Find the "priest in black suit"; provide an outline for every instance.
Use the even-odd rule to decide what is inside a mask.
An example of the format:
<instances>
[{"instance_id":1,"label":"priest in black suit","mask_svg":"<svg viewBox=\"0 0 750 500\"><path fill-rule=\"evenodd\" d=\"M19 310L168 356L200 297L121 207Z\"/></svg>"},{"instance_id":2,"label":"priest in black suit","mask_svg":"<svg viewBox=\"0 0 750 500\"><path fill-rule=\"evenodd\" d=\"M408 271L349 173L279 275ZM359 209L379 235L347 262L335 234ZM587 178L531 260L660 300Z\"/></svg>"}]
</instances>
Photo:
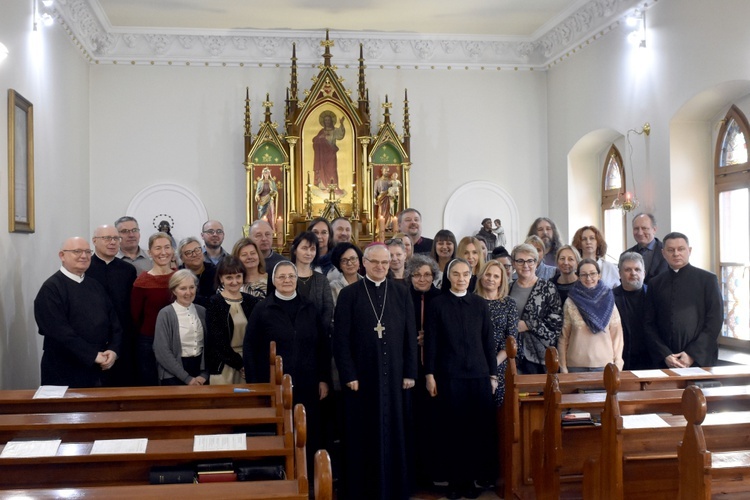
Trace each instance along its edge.
<instances>
[{"instance_id":1,"label":"priest in black suit","mask_svg":"<svg viewBox=\"0 0 750 500\"><path fill-rule=\"evenodd\" d=\"M723 322L723 305L716 275L688 264L691 251L687 236L674 232L665 236L663 254L669 265L669 269L652 280L646 295L645 333L652 358L660 367L681 368L693 366L706 367L714 366L718 358L718 341Z\"/></svg>"},{"instance_id":2,"label":"priest in black suit","mask_svg":"<svg viewBox=\"0 0 750 500\"><path fill-rule=\"evenodd\" d=\"M632 223L633 227L633 235L637 244L625 251L628 252L638 252L643 258L645 275L644 284L649 284L650 280L657 275L667 270L668 265L662 253L663 245L655 236L657 227L655 217L649 213L642 213L635 216Z\"/></svg>"},{"instance_id":3,"label":"priest in black suit","mask_svg":"<svg viewBox=\"0 0 750 500\"><path fill-rule=\"evenodd\" d=\"M44 336L43 353L41 364L41 385L60 385L78 388L100 386L102 372L110 369L115 364L120 348L122 331L114 308L103 286L98 282L84 275L90 266L92 252L87 241L79 236L65 240L58 254L62 263L60 270L44 282L34 301L34 312L40 335Z\"/></svg>"},{"instance_id":4,"label":"priest in black suit","mask_svg":"<svg viewBox=\"0 0 750 500\"><path fill-rule=\"evenodd\" d=\"M343 388L345 413L343 489L338 493L341 500L404 500L409 498L410 474L407 464L404 397L409 397L417 375L417 337L412 300L407 289L386 278L390 260L389 250L383 244L373 244L364 251L364 263L366 278L344 288L338 297L334 320L333 350Z\"/></svg>"}]
</instances>

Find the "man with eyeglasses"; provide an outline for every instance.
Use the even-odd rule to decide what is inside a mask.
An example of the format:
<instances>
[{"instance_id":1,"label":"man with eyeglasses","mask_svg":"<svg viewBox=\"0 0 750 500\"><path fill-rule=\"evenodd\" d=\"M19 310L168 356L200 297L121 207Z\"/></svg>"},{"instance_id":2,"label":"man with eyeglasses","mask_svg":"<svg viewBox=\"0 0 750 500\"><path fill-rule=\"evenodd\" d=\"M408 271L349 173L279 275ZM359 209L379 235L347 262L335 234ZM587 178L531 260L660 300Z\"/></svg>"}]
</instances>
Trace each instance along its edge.
<instances>
[{"instance_id":1,"label":"man with eyeglasses","mask_svg":"<svg viewBox=\"0 0 750 500\"><path fill-rule=\"evenodd\" d=\"M133 265L136 269L138 275L151 269L153 264L148 254L139 246L140 236L140 231L138 223L134 217L128 216L123 216L116 220L114 224L121 238L119 251L116 256L120 259Z\"/></svg>"},{"instance_id":2,"label":"man with eyeglasses","mask_svg":"<svg viewBox=\"0 0 750 500\"><path fill-rule=\"evenodd\" d=\"M213 220L208 220L203 224L201 233L204 243L204 261L212 264L217 267L223 258L228 255L226 251L221 246L224 240L225 235L223 226L219 221Z\"/></svg>"},{"instance_id":3,"label":"man with eyeglasses","mask_svg":"<svg viewBox=\"0 0 750 500\"><path fill-rule=\"evenodd\" d=\"M90 267L92 252L87 241L79 237L73 237L64 241L58 253L61 263L60 269L44 282L34 301L34 313L39 332L44 337L43 352L41 363L41 384L75 387L94 387L102 385L102 374L113 367L118 357L122 340L122 331L116 311L103 286L97 281L86 277L85 273Z\"/></svg>"},{"instance_id":4,"label":"man with eyeglasses","mask_svg":"<svg viewBox=\"0 0 750 500\"><path fill-rule=\"evenodd\" d=\"M103 384L107 386L132 386L135 369L133 354L135 335L130 312L130 301L132 286L137 276L137 271L133 265L117 258L121 238L116 228L109 225L102 225L95 229L92 240L94 248L90 266L86 272L86 276L99 282L104 288L114 307L123 331L123 340L116 365L110 370L103 372Z\"/></svg>"},{"instance_id":5,"label":"man with eyeglasses","mask_svg":"<svg viewBox=\"0 0 750 500\"><path fill-rule=\"evenodd\" d=\"M391 259L388 248L381 243L373 243L364 250L364 263L366 277L342 289L336 304L332 345L344 396L345 414L343 436L345 473L342 474L343 486L342 498L363 500L374 499L404 499L409 497L410 481L406 452L406 420L404 399L408 401L417 375L417 338L412 300L407 289L386 278Z\"/></svg>"}]
</instances>

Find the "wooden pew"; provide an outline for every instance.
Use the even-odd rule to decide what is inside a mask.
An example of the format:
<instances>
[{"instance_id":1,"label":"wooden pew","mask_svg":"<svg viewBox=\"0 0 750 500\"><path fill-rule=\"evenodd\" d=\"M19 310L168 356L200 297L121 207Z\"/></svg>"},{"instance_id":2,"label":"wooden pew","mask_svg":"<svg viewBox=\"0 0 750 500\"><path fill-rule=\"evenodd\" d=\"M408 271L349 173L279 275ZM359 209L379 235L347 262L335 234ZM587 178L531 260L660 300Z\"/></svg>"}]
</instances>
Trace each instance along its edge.
<instances>
[{"instance_id":1,"label":"wooden pew","mask_svg":"<svg viewBox=\"0 0 750 500\"><path fill-rule=\"evenodd\" d=\"M619 372L615 366L610 364L605 369L604 375L607 397L602 417L600 450L585 464L583 492L586 499L672 499L677 497L678 481L677 447L685 432L685 418L681 415L663 416L666 427L651 426L630 428L624 422L628 417L623 411L627 403L619 400L618 391L620 385ZM710 423L702 429L717 449L750 448L750 411L737 411L710 414ZM750 408L747 387L739 387L735 394L727 386L711 394L714 388L705 389L708 396L704 400L708 406L727 407L727 403L739 409ZM640 407L659 414L665 406L672 407L674 395L663 401L655 394L645 390L641 395ZM679 391L681 401L687 391L695 391L695 386Z\"/></svg>"},{"instance_id":2,"label":"wooden pew","mask_svg":"<svg viewBox=\"0 0 750 500\"><path fill-rule=\"evenodd\" d=\"M306 419L303 405L297 405L294 410L294 434L293 451L285 446L285 436L260 436L247 438L248 451L192 452L192 439L150 441L146 454L130 455L88 455L92 443L69 443L66 450L54 457L29 459L0 459L0 481L3 485L0 498L72 498L111 499L140 498L144 499L171 498L189 499L196 498L234 498L303 500L308 498L309 488L305 463ZM280 450L294 454L297 469L287 469L288 476L285 480L200 484L145 485L151 466L160 464L179 465L215 459L228 460L243 460L272 456ZM315 458L315 499L326 500L332 499L331 466L327 451L319 450Z\"/></svg>"},{"instance_id":3,"label":"wooden pew","mask_svg":"<svg viewBox=\"0 0 750 500\"><path fill-rule=\"evenodd\" d=\"M750 491L750 449L746 448L742 450L719 452L708 451L704 431L701 425L705 420L707 412L707 401L701 389L696 387L688 387L683 394L683 410L686 421L685 431L682 442L678 447L678 458L679 482L678 499L683 500L709 500L713 494L743 493L743 496L748 496Z\"/></svg>"},{"instance_id":4,"label":"wooden pew","mask_svg":"<svg viewBox=\"0 0 750 500\"><path fill-rule=\"evenodd\" d=\"M0 414L62 413L124 411L143 411L173 409L202 409L264 407L275 406L280 395L283 372L283 361L276 353L275 342L271 342L269 353L269 362L270 382L266 384L246 384L215 386L129 387L107 388L69 389L62 398L33 399L36 390L10 390L0 391ZM235 389L248 389L252 392L235 392Z\"/></svg>"},{"instance_id":5,"label":"wooden pew","mask_svg":"<svg viewBox=\"0 0 750 500\"><path fill-rule=\"evenodd\" d=\"M547 379L546 375L518 375L515 362L517 345L514 339L507 339L508 362L506 372L506 391L503 412L504 419L500 423L503 439L501 475L504 481L504 498L534 498L532 475L531 443L533 431L542 429L544 421L544 398L541 394L544 390ZM750 366L723 366L707 368L705 373L681 376L670 370L659 370L667 377L661 377L635 372L621 372L621 401L628 401L626 413L639 413L649 406L649 401L640 401L637 392L658 392L660 398L670 402L669 411L675 413L681 412L681 389L692 383L717 380L724 384L750 384ZM601 373L558 374L558 382L562 396L561 405L565 408L572 408L599 414L603 408L606 395ZM561 472L580 484L582 469L581 464L573 465L564 463ZM736 392L737 388L717 387L706 390L718 396L723 391L730 390ZM576 394L579 389L602 390L602 393ZM582 436L591 432L587 428L577 428L574 435ZM572 456L566 453L566 458L584 461L586 457ZM563 447L569 438L567 431L563 436Z\"/></svg>"}]
</instances>

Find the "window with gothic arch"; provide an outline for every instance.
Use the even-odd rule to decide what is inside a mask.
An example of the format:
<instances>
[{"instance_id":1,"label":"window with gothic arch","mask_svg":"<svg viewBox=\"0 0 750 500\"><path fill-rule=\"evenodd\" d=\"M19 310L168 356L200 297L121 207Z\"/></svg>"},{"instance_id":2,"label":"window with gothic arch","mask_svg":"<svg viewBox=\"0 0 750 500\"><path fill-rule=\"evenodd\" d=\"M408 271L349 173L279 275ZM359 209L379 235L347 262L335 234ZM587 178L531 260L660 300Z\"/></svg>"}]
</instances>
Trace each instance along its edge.
<instances>
[{"instance_id":1,"label":"window with gothic arch","mask_svg":"<svg viewBox=\"0 0 750 500\"><path fill-rule=\"evenodd\" d=\"M620 253L626 249L625 228L625 213L619 208L613 207L613 203L624 196L626 191L626 181L622 157L618 149L613 143L606 156L603 167L601 212L603 224L603 231L608 247L609 260L616 263Z\"/></svg>"},{"instance_id":2,"label":"window with gothic arch","mask_svg":"<svg viewBox=\"0 0 750 500\"><path fill-rule=\"evenodd\" d=\"M714 170L715 205L718 246L718 273L724 298L725 320L722 332L722 342L730 344L741 341L744 345L750 338L750 166L748 162L747 141L750 137L750 130L746 117L736 106L732 106L722 122L717 139Z\"/></svg>"}]
</instances>

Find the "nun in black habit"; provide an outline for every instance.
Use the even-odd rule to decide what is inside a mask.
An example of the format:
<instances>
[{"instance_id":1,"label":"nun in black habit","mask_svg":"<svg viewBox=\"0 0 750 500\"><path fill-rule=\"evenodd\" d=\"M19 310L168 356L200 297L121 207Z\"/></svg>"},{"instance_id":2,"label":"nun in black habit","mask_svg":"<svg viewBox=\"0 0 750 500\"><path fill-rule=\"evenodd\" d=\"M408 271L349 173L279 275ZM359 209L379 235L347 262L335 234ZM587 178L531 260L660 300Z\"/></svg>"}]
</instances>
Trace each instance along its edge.
<instances>
[{"instance_id":1,"label":"nun in black habit","mask_svg":"<svg viewBox=\"0 0 750 500\"><path fill-rule=\"evenodd\" d=\"M492 482L495 469L494 408L493 393L497 387L497 366L490 314L485 299L467 292L472 274L469 265L464 259L454 259L446 268L444 279L451 282L450 290L433 299L426 314L425 337L425 369L427 390L438 402L441 417L435 439L438 443L440 474L449 481L448 498L477 498L480 492L475 486L475 481Z\"/></svg>"}]
</instances>

